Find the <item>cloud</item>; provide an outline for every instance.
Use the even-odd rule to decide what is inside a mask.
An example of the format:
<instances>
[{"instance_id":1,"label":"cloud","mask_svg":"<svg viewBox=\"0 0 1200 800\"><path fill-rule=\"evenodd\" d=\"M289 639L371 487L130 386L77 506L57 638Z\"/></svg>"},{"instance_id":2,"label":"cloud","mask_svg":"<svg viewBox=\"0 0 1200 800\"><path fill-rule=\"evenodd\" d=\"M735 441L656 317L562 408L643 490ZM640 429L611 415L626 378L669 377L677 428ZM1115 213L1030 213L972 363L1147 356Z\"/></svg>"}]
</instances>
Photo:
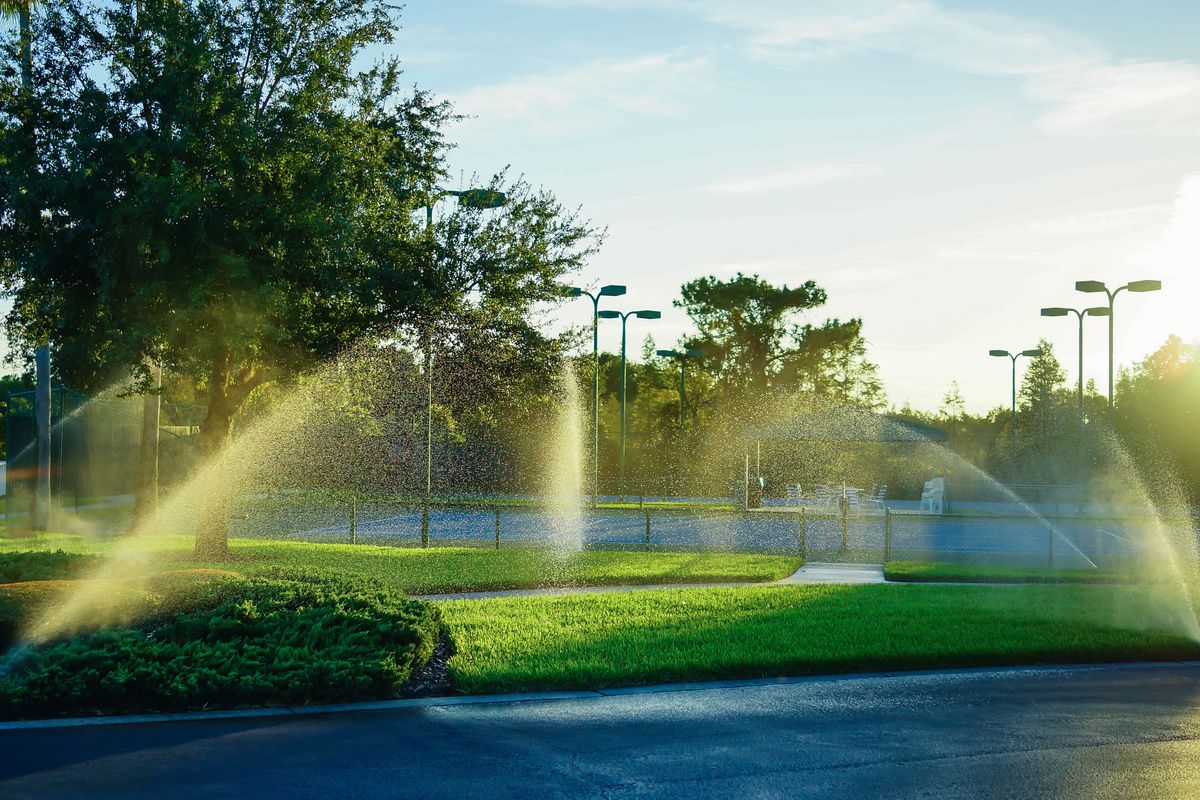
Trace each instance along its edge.
<instances>
[{"instance_id":1,"label":"cloud","mask_svg":"<svg viewBox=\"0 0 1200 800\"><path fill-rule=\"evenodd\" d=\"M670 54L656 54L631 59L591 61L564 71L524 76L471 89L452 98L457 111L476 116L486 124L501 122L519 123L526 133L541 136L558 136L590 130L609 129L641 116L667 116L679 114L687 107L686 96L701 86L710 64L704 57L683 58Z\"/></svg>"},{"instance_id":2,"label":"cloud","mask_svg":"<svg viewBox=\"0 0 1200 800\"><path fill-rule=\"evenodd\" d=\"M779 169L755 175L728 178L717 181L706 187L708 191L725 194L745 194L798 189L859 178L879 173L881 168L869 164L841 162L826 162L802 165L788 169Z\"/></svg>"},{"instance_id":3,"label":"cloud","mask_svg":"<svg viewBox=\"0 0 1200 800\"><path fill-rule=\"evenodd\" d=\"M1028 83L1027 90L1031 97L1055 107L1039 119L1037 125L1044 132L1051 135L1068 136L1104 133L1149 134L1200 130L1200 67L1186 62L1127 61L1118 63L1096 64L1037 77Z\"/></svg>"},{"instance_id":4,"label":"cloud","mask_svg":"<svg viewBox=\"0 0 1200 800\"><path fill-rule=\"evenodd\" d=\"M525 0L542 6L603 8L687 14L741 34L738 45L745 56L784 69L804 69L839 59L861 56L886 55L933 63L968 74L1012 77L1021 80L1024 96L1049 108L1035 119L1037 129L1050 136L1076 136L1149 134L1157 136L1191 136L1200 133L1200 67L1188 61L1117 61L1093 40L1062 27L1043 24L1008 14L972 12L947 8L930 0L749 0L734 4L717 0Z\"/></svg>"}]
</instances>

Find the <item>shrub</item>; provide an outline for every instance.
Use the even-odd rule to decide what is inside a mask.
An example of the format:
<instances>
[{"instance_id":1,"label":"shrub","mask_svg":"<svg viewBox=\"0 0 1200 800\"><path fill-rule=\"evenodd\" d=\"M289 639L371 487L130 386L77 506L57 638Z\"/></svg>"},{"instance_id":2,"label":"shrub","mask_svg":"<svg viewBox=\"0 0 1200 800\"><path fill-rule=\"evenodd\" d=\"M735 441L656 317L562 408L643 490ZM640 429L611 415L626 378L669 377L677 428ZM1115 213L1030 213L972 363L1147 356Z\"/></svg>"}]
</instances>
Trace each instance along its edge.
<instances>
[{"instance_id":1,"label":"shrub","mask_svg":"<svg viewBox=\"0 0 1200 800\"><path fill-rule=\"evenodd\" d=\"M14 671L0 678L0 716L14 717L335 702L390 696L431 654L442 625L436 608L364 579L289 571L275 571L253 578L218 577L193 584L184 596L164 597L157 612L139 624L80 635L38 647L25 654Z\"/></svg>"},{"instance_id":2,"label":"shrub","mask_svg":"<svg viewBox=\"0 0 1200 800\"><path fill-rule=\"evenodd\" d=\"M101 556L58 551L47 551L0 552L0 584L5 584L28 581L41 581L80 577L101 564Z\"/></svg>"},{"instance_id":3,"label":"shrub","mask_svg":"<svg viewBox=\"0 0 1200 800\"><path fill-rule=\"evenodd\" d=\"M22 633L55 605L63 603L69 595L86 587L97 589L96 593L65 619L60 621L59 628L64 633L98 628L105 625L127 623L157 608L160 599L155 595L117 582L88 582L77 580L39 580L0 585L0 653L12 645Z\"/></svg>"}]
</instances>

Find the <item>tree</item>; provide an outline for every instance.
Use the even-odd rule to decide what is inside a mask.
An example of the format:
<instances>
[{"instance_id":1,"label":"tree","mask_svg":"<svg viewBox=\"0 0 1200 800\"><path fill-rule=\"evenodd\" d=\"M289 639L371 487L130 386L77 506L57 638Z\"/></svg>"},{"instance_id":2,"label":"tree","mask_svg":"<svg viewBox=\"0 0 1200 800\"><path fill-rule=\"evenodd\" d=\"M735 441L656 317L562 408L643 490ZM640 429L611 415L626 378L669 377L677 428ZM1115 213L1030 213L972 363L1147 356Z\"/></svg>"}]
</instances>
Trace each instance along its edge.
<instances>
[{"instance_id":1,"label":"tree","mask_svg":"<svg viewBox=\"0 0 1200 800\"><path fill-rule=\"evenodd\" d=\"M4 264L4 287L14 304L8 319L10 335L23 346L49 336L59 350L63 368L98 374L127 366L144 379L152 361L201 385L208 401L201 436L211 462L229 445L234 415L257 386L308 371L362 337L388 336L401 327L427 330L426 321L452 310L511 324L504 305L515 297L547 299L557 294L551 283L588 253L593 231L560 208L549 194L517 186L499 222L463 208L428 230L420 213L442 177L449 106L418 90L404 94L394 60L358 73L353 66L366 48L390 41L397 27L392 7L382 0L245 0L233 3L214 0L117 0L96 8L83 0L64 0L49 8L39 29L35 72L41 170L0 178L0 209L36 202L48 224L39 259L15 259ZM227 544L224 492L215 491L196 540L200 555L221 556ZM19 94L8 80L0 86L1 159L15 153L13 122ZM0 235L12 237L16 227L4 216ZM20 196L20 180L34 184L30 199ZM51 319L70 319L70 332L54 328Z\"/></svg>"},{"instance_id":2,"label":"tree","mask_svg":"<svg viewBox=\"0 0 1200 800\"><path fill-rule=\"evenodd\" d=\"M763 402L769 395L782 391L803 392L821 401L876 407L883 401L875 366L866 359L866 345L861 334L861 320L828 320L820 325L799 324L798 316L825 303L827 293L810 280L796 287L775 286L757 276L739 274L726 281L711 276L685 283L676 306L685 309L699 332L684 343L706 351L700 366L714 377L724 395L738 406Z\"/></svg>"},{"instance_id":3,"label":"tree","mask_svg":"<svg viewBox=\"0 0 1200 800\"><path fill-rule=\"evenodd\" d=\"M1171 483L1168 479L1170 472L1177 471L1192 499L1200 495L1200 414L1195 401L1200 394L1200 343L1188 343L1172 335L1159 349L1120 375L1117 385L1114 425L1123 442L1133 455L1139 467L1148 478L1147 485L1152 492Z\"/></svg>"}]
</instances>

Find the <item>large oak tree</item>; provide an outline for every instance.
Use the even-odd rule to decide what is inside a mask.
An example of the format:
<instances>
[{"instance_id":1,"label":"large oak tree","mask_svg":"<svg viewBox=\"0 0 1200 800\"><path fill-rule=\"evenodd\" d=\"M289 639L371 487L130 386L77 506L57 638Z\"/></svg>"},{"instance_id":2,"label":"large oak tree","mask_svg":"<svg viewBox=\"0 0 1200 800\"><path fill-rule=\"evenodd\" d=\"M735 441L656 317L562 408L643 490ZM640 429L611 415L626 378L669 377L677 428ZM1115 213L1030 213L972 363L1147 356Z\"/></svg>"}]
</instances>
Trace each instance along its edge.
<instances>
[{"instance_id":1,"label":"large oak tree","mask_svg":"<svg viewBox=\"0 0 1200 800\"><path fill-rule=\"evenodd\" d=\"M48 338L59 353L60 368L95 382L120 368L144 376L151 362L196 381L208 400L201 438L211 458L229 444L233 416L257 386L308 370L363 337L386 336L406 327L419 330L464 309L509 323L501 308L516 297L526 303L555 296L558 278L578 265L597 241L593 231L548 195L517 182L510 206L496 213L462 208L430 227L420 210L436 198L448 144L442 134L452 109L423 91L406 89L394 60L360 68L366 48L390 42L396 30L395 8L377 0L63 0L45 7L34 25L34 104L38 135L36 160L21 156L21 82L6 72L0 81L0 159L12 166L0 178L0 237L4 291L14 302L7 323L10 337L24 349ZM226 548L226 501L216 491L200 528L196 547L203 556L220 556ZM27 211L37 208L43 229L31 239Z\"/></svg>"}]
</instances>

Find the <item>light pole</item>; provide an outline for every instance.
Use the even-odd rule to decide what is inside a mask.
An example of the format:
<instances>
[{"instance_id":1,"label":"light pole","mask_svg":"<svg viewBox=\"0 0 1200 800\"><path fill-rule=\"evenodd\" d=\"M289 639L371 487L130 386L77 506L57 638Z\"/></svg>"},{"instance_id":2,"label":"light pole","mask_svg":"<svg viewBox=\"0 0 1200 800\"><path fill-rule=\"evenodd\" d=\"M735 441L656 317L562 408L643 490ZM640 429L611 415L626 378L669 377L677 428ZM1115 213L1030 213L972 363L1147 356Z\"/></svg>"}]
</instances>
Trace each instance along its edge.
<instances>
[{"instance_id":1,"label":"light pole","mask_svg":"<svg viewBox=\"0 0 1200 800\"><path fill-rule=\"evenodd\" d=\"M643 319L661 319L661 312L653 310L641 310L626 312L610 310L599 311L597 316L601 319L621 319L621 368L620 391L620 435L619 464L619 489L618 493L623 502L625 495L626 437L627 416L626 409L626 329L628 317L633 316Z\"/></svg>"},{"instance_id":2,"label":"light pole","mask_svg":"<svg viewBox=\"0 0 1200 800\"><path fill-rule=\"evenodd\" d=\"M1111 316L1110 307L1094 307L1081 310L1063 307L1048 307L1041 309L1041 317L1061 317L1073 313L1078 317L1078 384L1077 388L1078 418L1077 465L1076 471L1077 491L1077 513L1081 513L1083 508L1084 452L1084 389L1083 366L1083 316Z\"/></svg>"},{"instance_id":3,"label":"light pole","mask_svg":"<svg viewBox=\"0 0 1200 800\"><path fill-rule=\"evenodd\" d=\"M1014 353L1004 350L994 349L989 351L989 355L995 357L1010 357L1012 364L1012 384L1010 430L1010 462L1015 456L1016 403L1016 361L1021 356L1033 358L1043 355L1041 349L1035 348Z\"/></svg>"},{"instance_id":4,"label":"light pole","mask_svg":"<svg viewBox=\"0 0 1200 800\"><path fill-rule=\"evenodd\" d=\"M592 398L593 436L593 451L592 502L594 507L598 500L598 316L599 312L598 305L601 297L610 296L620 296L626 293L626 285L607 285L602 287L594 294L579 287L571 287L567 293L572 297L587 296L593 301L593 394Z\"/></svg>"},{"instance_id":5,"label":"light pole","mask_svg":"<svg viewBox=\"0 0 1200 800\"><path fill-rule=\"evenodd\" d=\"M432 453L431 455L433 389L432 376L433 355L432 350L433 334L431 321L427 320L425 329L422 333L427 391L426 439L425 444L425 490L422 514L421 543L423 548L429 546L429 517L431 498ZM487 189L473 188L465 190L451 190L435 189L425 207L427 231L432 235L433 219L433 205L444 196L453 196L458 198L460 206L481 209L489 209L503 206L508 200L503 192ZM434 265L435 254L431 247L429 264L431 273Z\"/></svg>"},{"instance_id":6,"label":"light pole","mask_svg":"<svg viewBox=\"0 0 1200 800\"><path fill-rule=\"evenodd\" d=\"M1077 291L1090 293L1103 292L1108 297L1109 323L1108 356L1108 401L1110 420L1114 405L1114 300L1121 291L1126 290L1137 293L1151 292L1161 290L1162 284L1159 280L1148 279L1131 282L1110 291L1102 281L1087 280L1076 282L1075 287Z\"/></svg>"},{"instance_id":7,"label":"light pole","mask_svg":"<svg viewBox=\"0 0 1200 800\"><path fill-rule=\"evenodd\" d=\"M686 390L685 386L686 376L686 363L688 358L698 358L704 355L703 349L690 348L682 352L671 349L663 349L655 351L658 356L667 357L678 360L680 367L679 402L679 424L681 433L685 428Z\"/></svg>"}]
</instances>

